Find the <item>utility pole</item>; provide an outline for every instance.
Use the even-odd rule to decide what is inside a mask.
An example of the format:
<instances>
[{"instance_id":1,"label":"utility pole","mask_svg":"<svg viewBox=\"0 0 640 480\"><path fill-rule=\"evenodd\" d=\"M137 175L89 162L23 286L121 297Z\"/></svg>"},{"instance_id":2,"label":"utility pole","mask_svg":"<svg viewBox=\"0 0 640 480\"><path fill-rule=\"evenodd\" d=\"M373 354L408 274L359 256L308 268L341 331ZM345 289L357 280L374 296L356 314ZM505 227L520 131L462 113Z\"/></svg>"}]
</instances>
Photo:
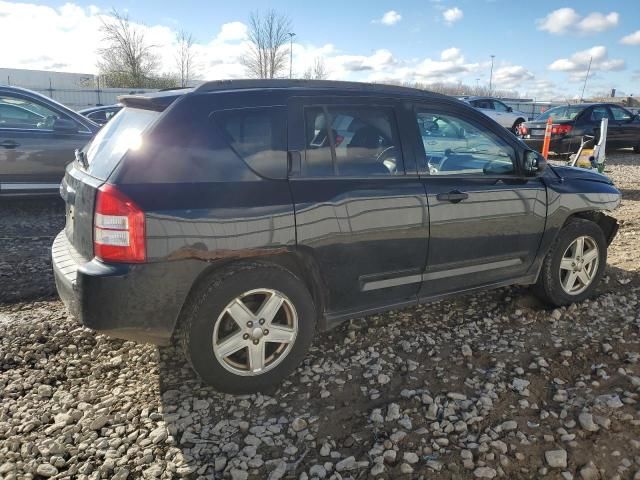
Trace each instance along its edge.
<instances>
[{"instance_id":1,"label":"utility pole","mask_svg":"<svg viewBox=\"0 0 640 480\"><path fill-rule=\"evenodd\" d=\"M479 82L480 78L476 78L475 81L476 79L476 93L478 93L479 89Z\"/></svg>"},{"instance_id":2,"label":"utility pole","mask_svg":"<svg viewBox=\"0 0 640 480\"><path fill-rule=\"evenodd\" d=\"M493 73L494 61L495 55L491 55L491 63L490 78L489 91L489 95L491 95L492 89L492 77Z\"/></svg>"},{"instance_id":3,"label":"utility pole","mask_svg":"<svg viewBox=\"0 0 640 480\"><path fill-rule=\"evenodd\" d=\"M583 101L584 95L585 90L588 78L590 72L590 68L592 63L592 57L590 57L590 59L587 72L585 77L582 91L581 95L580 100Z\"/></svg>"},{"instance_id":4,"label":"utility pole","mask_svg":"<svg viewBox=\"0 0 640 480\"><path fill-rule=\"evenodd\" d=\"M290 37L290 80L292 77L292 55L293 51L292 50L292 46L293 38L296 34L292 32L287 33Z\"/></svg>"}]
</instances>

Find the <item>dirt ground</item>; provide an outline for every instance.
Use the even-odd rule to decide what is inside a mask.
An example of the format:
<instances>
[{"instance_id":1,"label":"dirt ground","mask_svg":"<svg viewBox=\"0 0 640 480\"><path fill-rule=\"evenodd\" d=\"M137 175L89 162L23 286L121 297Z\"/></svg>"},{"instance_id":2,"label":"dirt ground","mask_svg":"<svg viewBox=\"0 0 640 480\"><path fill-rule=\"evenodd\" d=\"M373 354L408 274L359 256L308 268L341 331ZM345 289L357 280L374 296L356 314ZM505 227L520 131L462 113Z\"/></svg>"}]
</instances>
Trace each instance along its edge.
<instances>
[{"instance_id":1,"label":"dirt ground","mask_svg":"<svg viewBox=\"0 0 640 480\"><path fill-rule=\"evenodd\" d=\"M567 308L547 310L524 287L505 288L355 320L319 336L305 361L276 392L238 397L220 394L201 384L174 348L161 348L110 339L77 325L54 297L47 249L64 220L57 204L1 205L0 224L0 478L105 478L310 479L416 478L455 479L475 478L624 479L640 478L640 338L640 155L623 152L608 155L607 173L624 193L621 207L614 213L622 225L610 249L605 280L595 298Z\"/></svg>"}]
</instances>

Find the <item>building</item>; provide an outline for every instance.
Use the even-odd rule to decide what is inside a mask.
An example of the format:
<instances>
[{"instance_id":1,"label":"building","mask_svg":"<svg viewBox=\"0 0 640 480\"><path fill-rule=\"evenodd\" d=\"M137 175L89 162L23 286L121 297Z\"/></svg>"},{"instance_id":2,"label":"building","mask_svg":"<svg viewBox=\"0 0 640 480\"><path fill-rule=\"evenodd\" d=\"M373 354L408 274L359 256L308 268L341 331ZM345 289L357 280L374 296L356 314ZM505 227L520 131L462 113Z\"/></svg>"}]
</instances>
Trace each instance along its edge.
<instances>
[{"instance_id":1,"label":"building","mask_svg":"<svg viewBox=\"0 0 640 480\"><path fill-rule=\"evenodd\" d=\"M73 109L78 110L99 105L108 105L117 103L117 97L124 94L141 93L155 90L141 89L107 88L101 88L98 76L92 74L6 68L0 68L0 85L8 85L26 88L47 96Z\"/></svg>"}]
</instances>

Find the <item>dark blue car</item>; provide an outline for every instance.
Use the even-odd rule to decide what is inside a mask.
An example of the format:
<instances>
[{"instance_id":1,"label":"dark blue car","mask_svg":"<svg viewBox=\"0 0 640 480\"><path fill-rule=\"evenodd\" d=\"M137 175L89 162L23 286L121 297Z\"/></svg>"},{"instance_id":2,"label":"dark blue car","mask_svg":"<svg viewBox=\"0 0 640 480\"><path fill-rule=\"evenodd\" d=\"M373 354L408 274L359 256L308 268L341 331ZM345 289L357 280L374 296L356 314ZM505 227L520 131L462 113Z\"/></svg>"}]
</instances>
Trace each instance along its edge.
<instances>
[{"instance_id":1,"label":"dark blue car","mask_svg":"<svg viewBox=\"0 0 640 480\"><path fill-rule=\"evenodd\" d=\"M543 158L502 127L468 105L445 96L407 88L339 82L274 80L211 82L197 88L121 98L124 109L106 125L68 167L61 191L67 206L67 224L52 246L53 264L58 291L71 312L88 327L117 337L161 344L177 342L203 380L227 392L256 392L278 383L302 361L316 331L329 328L346 319L414 305L451 295L513 284L529 284L549 305L565 305L591 296L604 273L608 245L616 234L618 222L606 213L618 207L621 194L607 177L587 170L547 166Z\"/></svg>"}]
</instances>

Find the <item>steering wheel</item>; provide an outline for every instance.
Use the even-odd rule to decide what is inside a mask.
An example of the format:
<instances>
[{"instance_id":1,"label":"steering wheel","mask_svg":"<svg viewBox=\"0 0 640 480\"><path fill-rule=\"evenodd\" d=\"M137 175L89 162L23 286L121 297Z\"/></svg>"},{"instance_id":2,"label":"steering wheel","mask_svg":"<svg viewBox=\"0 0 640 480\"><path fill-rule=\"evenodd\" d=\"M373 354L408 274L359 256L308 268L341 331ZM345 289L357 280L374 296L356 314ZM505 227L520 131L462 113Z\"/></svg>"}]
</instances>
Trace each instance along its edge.
<instances>
[{"instance_id":1,"label":"steering wheel","mask_svg":"<svg viewBox=\"0 0 640 480\"><path fill-rule=\"evenodd\" d=\"M397 169L396 146L389 146L382 151L376 158L376 163L381 163L388 169L391 174L395 174L399 171Z\"/></svg>"}]
</instances>

